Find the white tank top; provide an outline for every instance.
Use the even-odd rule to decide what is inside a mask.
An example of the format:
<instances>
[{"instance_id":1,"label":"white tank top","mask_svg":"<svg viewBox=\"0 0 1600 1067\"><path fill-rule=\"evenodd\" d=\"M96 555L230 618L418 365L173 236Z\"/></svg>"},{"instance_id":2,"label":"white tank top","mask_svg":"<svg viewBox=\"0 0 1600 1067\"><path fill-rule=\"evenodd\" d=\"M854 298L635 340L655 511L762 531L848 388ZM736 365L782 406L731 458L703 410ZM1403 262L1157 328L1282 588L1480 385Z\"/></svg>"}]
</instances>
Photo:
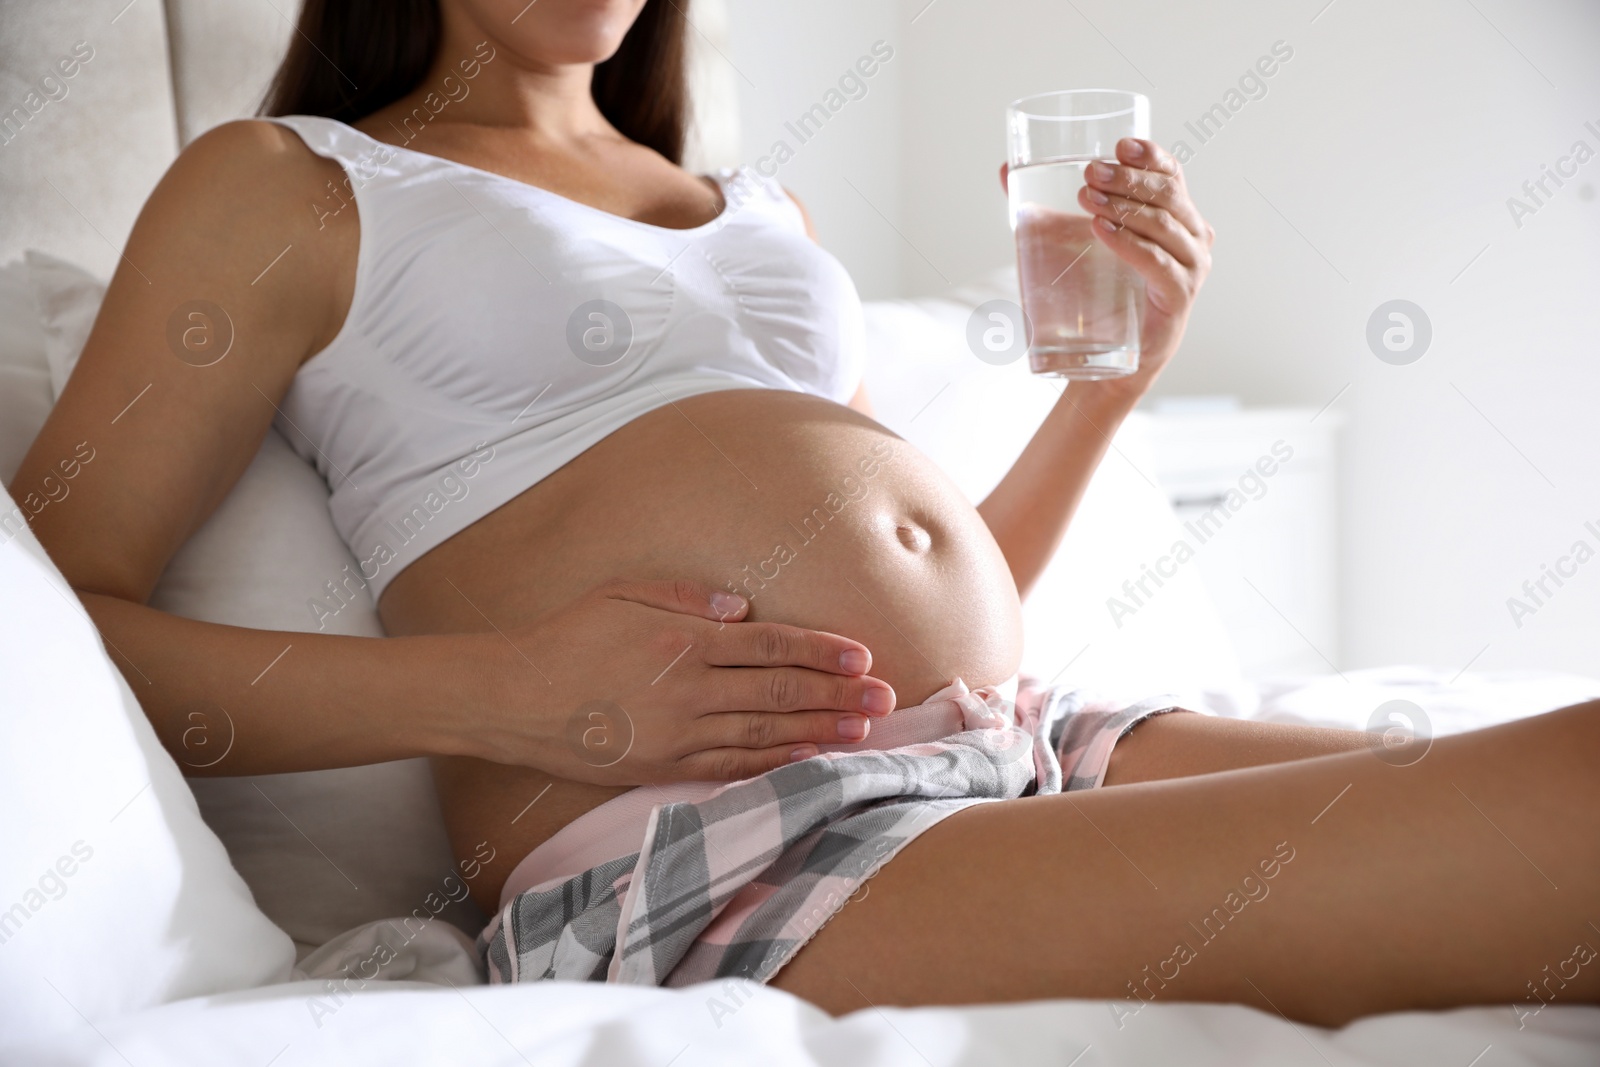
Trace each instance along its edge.
<instances>
[{"instance_id":1,"label":"white tank top","mask_svg":"<svg viewBox=\"0 0 1600 1067\"><path fill-rule=\"evenodd\" d=\"M860 381L865 329L858 295L845 268L806 236L800 211L776 182L745 166L715 173L726 207L715 220L689 230L665 228L617 216L513 179L410 149L385 144L335 119L294 115L273 120L295 130L313 152L341 163L349 181L312 208L322 218L353 198L360 231L355 287L347 318L331 344L301 365L274 424L330 484L332 517L376 599L398 571L641 415L685 396L724 389L767 388L800 391L847 403Z\"/></svg>"}]
</instances>

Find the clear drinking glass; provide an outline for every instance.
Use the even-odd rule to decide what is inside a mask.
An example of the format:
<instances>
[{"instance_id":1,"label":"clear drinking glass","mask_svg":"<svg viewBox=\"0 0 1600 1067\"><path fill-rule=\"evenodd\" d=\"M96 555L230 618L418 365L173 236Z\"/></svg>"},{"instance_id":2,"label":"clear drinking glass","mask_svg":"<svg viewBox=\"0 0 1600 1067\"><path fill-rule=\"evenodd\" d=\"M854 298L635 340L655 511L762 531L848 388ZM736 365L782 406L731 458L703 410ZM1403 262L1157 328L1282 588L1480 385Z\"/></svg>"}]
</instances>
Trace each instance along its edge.
<instances>
[{"instance_id":1,"label":"clear drinking glass","mask_svg":"<svg viewBox=\"0 0 1600 1067\"><path fill-rule=\"evenodd\" d=\"M1120 377L1137 371L1145 292L1143 279L1101 244L1089 229L1092 219L1077 202L1086 166L1097 159L1115 162L1115 144L1123 137L1149 137L1149 100L1141 94L1119 90L1087 89L1048 93L1016 100L1007 109L1009 169L1008 178L1010 223L1016 238L1022 303L1030 329L1029 360L1033 373L1080 379Z\"/></svg>"}]
</instances>

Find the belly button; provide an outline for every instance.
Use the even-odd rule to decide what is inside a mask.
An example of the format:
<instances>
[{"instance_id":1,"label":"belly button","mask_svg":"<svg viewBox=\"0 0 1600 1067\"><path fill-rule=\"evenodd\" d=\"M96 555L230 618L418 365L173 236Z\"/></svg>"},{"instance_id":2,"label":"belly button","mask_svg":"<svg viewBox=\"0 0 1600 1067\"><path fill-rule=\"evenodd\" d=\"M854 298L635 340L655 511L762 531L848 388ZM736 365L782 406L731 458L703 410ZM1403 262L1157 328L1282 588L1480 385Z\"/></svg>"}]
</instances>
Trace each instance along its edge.
<instances>
[{"instance_id":1,"label":"belly button","mask_svg":"<svg viewBox=\"0 0 1600 1067\"><path fill-rule=\"evenodd\" d=\"M927 530L920 526L909 522L901 522L896 524L896 535L900 542L909 550L920 553L928 551L931 547L931 537Z\"/></svg>"}]
</instances>

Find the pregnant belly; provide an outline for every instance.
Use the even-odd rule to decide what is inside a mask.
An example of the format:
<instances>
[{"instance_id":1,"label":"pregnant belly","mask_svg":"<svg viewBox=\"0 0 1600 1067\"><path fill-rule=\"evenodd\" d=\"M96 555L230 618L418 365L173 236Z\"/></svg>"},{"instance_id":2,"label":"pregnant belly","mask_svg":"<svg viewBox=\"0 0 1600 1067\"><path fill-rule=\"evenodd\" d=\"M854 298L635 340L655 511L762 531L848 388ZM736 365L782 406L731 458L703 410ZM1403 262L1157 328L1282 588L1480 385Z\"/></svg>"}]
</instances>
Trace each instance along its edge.
<instances>
[{"instance_id":1,"label":"pregnant belly","mask_svg":"<svg viewBox=\"0 0 1600 1067\"><path fill-rule=\"evenodd\" d=\"M874 654L872 673L894 687L900 707L917 704L957 676L974 686L1000 683L1015 672L1021 653L1020 606L1007 565L982 519L948 478L908 443L851 409L805 394L766 390L738 390L701 394L652 411L616 432L537 485L424 556L390 582L378 607L391 635L488 630L527 623L609 578L691 578L738 591L751 599L750 620L783 622L845 635L864 643ZM474 898L492 912L506 876L527 852L578 816L624 790L568 782L538 771L470 759L436 760L435 775L453 847L460 858L495 856L469 884Z\"/></svg>"}]
</instances>

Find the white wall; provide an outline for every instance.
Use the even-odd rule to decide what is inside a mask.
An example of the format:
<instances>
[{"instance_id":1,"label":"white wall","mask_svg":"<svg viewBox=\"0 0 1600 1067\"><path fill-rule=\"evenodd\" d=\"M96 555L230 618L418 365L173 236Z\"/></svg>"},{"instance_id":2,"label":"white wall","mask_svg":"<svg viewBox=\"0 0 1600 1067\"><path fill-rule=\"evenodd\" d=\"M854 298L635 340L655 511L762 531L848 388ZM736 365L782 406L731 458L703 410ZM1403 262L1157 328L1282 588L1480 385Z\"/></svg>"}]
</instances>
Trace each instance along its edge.
<instances>
[{"instance_id":1,"label":"white wall","mask_svg":"<svg viewBox=\"0 0 1600 1067\"><path fill-rule=\"evenodd\" d=\"M864 299L887 298L901 293L901 250L883 216L898 222L902 177L901 87L905 84L906 45L905 20L885 0L734 0L730 5L732 50L728 58L738 75L742 140L747 163L770 155L775 142L784 141L795 154L778 168L778 179L805 203L822 243L849 268ZM846 101L818 132L802 143L786 126L820 101L881 40L893 54L864 84L865 94Z\"/></svg>"},{"instance_id":2,"label":"white wall","mask_svg":"<svg viewBox=\"0 0 1600 1067\"><path fill-rule=\"evenodd\" d=\"M1152 97L1156 139L1197 149L1187 168L1195 198L1219 232L1215 266L1181 355L1160 386L1162 393L1235 393L1251 404L1338 404L1346 413L1342 665L1411 661L1453 667L1549 666L1600 674L1600 558L1593 559L1517 628L1505 602L1581 538L1599 551L1600 477L1594 409L1599 398L1600 156L1516 226L1505 202L1581 139L1600 153L1600 6L1586 0L1423 2L1223 0L1198 6L1142 0L950 0L796 5L744 0L733 11L733 61L750 75L741 99L746 156L753 156L788 116L810 106L852 59L883 37L897 50L884 72L782 171L782 180L808 201L824 242L853 270L865 297L929 293L1009 262L1012 252L995 171L1004 154L1002 114L1008 99L1053 88L1100 85L1138 89ZM1384 365L1366 347L1365 324L1378 304L1399 297L1422 306L1435 332L1428 354L1410 366ZM1205 146L1184 130L1280 39L1294 54Z\"/></svg>"}]
</instances>

